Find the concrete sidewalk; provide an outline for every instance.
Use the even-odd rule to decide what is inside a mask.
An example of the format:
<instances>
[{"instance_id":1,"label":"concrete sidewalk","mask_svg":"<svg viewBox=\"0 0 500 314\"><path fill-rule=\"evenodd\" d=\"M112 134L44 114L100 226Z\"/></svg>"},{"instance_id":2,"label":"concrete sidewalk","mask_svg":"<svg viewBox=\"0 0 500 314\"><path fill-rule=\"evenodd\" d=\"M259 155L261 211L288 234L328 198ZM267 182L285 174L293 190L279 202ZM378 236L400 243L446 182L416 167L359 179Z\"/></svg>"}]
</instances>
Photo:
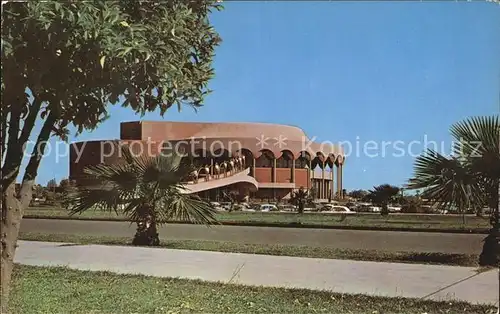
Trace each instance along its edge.
<instances>
[{"instance_id":1,"label":"concrete sidewalk","mask_svg":"<svg viewBox=\"0 0 500 314\"><path fill-rule=\"evenodd\" d=\"M162 277L175 277L235 283L249 285L281 287L292 287L348 293L357 293L382 296L396 296L433 299L438 300L461 300L473 303L488 303L497 304L499 296L498 271L494 270L477 274L476 268L445 266L336 260L216 252L96 245L82 245L27 241L19 241L15 259L16 263L28 265L51 266L67 266L74 269L148 275Z\"/></svg>"}]
</instances>

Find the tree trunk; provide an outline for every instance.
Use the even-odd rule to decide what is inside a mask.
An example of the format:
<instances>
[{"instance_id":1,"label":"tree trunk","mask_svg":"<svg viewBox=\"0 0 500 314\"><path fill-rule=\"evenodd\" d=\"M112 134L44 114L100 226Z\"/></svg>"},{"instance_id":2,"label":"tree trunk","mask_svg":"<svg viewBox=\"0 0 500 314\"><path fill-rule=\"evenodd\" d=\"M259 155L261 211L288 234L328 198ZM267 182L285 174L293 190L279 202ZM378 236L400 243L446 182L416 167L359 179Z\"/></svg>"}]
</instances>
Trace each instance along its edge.
<instances>
[{"instance_id":1,"label":"tree trunk","mask_svg":"<svg viewBox=\"0 0 500 314\"><path fill-rule=\"evenodd\" d=\"M492 211L490 220L492 227L489 231L488 236L484 240L483 248L479 258L479 262L480 266L489 266L500 267L500 198L500 184L498 181L492 188L491 198L489 204Z\"/></svg>"},{"instance_id":2,"label":"tree trunk","mask_svg":"<svg viewBox=\"0 0 500 314\"><path fill-rule=\"evenodd\" d=\"M462 224L464 228L466 224L466 209L462 208L461 210L462 216Z\"/></svg>"},{"instance_id":3,"label":"tree trunk","mask_svg":"<svg viewBox=\"0 0 500 314\"><path fill-rule=\"evenodd\" d=\"M32 190L34 182L41 159L44 154L46 144L58 115L51 108L39 134L28 164L25 169L23 180L20 190L16 192L16 180L19 174L25 151L25 145L30 137L40 110L43 100L36 96L29 108L28 117L22 115L29 96L25 93L25 79L21 76L6 81L10 86L5 88L5 92L2 96L2 105L11 103L11 107L5 114L9 113L7 133L7 119L2 119L2 127L0 136L2 140L0 145L2 160L1 170L2 198L0 212L1 219L0 226L0 236L1 276L0 280L1 300L1 313L7 313L11 279L15 252L17 245L17 241L24 209L30 204L32 197ZM4 142L7 134L8 141Z\"/></svg>"},{"instance_id":4,"label":"tree trunk","mask_svg":"<svg viewBox=\"0 0 500 314\"><path fill-rule=\"evenodd\" d=\"M142 246L157 246L160 244L159 235L157 229L157 225L155 220L149 216L142 221L137 223L137 230L132 243L133 245Z\"/></svg>"},{"instance_id":5,"label":"tree trunk","mask_svg":"<svg viewBox=\"0 0 500 314\"><path fill-rule=\"evenodd\" d=\"M0 256L1 254L1 278L0 282L1 286L1 313L8 313L8 301L10 289L10 284L14 263L15 250L17 246L17 240L23 213L22 203L18 200L14 182L10 183L3 192L2 199L1 218Z\"/></svg>"},{"instance_id":6,"label":"tree trunk","mask_svg":"<svg viewBox=\"0 0 500 314\"><path fill-rule=\"evenodd\" d=\"M299 214L303 214L304 210L304 205L306 205L302 202L301 201L298 205L298 212Z\"/></svg>"},{"instance_id":7,"label":"tree trunk","mask_svg":"<svg viewBox=\"0 0 500 314\"><path fill-rule=\"evenodd\" d=\"M482 208L478 208L477 210L476 208L476 217L478 217L482 218L483 216L483 210Z\"/></svg>"},{"instance_id":8,"label":"tree trunk","mask_svg":"<svg viewBox=\"0 0 500 314\"><path fill-rule=\"evenodd\" d=\"M382 204L381 213L382 216L388 216L389 214L388 205L386 204Z\"/></svg>"}]
</instances>

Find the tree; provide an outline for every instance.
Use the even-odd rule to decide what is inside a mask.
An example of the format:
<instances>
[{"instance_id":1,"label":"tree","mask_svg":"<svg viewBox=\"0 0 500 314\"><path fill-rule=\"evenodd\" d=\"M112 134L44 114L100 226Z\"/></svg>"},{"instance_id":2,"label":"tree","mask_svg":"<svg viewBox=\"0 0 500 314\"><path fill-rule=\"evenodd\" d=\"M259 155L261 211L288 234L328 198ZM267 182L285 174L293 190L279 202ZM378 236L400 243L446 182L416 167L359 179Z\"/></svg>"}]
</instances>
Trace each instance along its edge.
<instances>
[{"instance_id":1,"label":"tree","mask_svg":"<svg viewBox=\"0 0 500 314\"><path fill-rule=\"evenodd\" d=\"M241 207L237 206L239 195L238 191L237 191L233 189L229 189L231 190L227 190L223 191L223 198L224 200L229 202L230 204L228 210L230 212L237 210Z\"/></svg>"},{"instance_id":2,"label":"tree","mask_svg":"<svg viewBox=\"0 0 500 314\"><path fill-rule=\"evenodd\" d=\"M59 186L63 191L69 188L71 185L72 184L69 179L65 178L60 181Z\"/></svg>"},{"instance_id":3,"label":"tree","mask_svg":"<svg viewBox=\"0 0 500 314\"><path fill-rule=\"evenodd\" d=\"M348 193L348 196L354 199L358 200L362 200L369 194L368 191L359 189L361 190L354 190Z\"/></svg>"},{"instance_id":4,"label":"tree","mask_svg":"<svg viewBox=\"0 0 500 314\"><path fill-rule=\"evenodd\" d=\"M370 190L367 196L368 199L375 204L382 207L381 210L381 214L385 216L389 214L388 205L390 202L394 201L395 197L399 194L400 188L387 184L377 186L372 190Z\"/></svg>"},{"instance_id":5,"label":"tree","mask_svg":"<svg viewBox=\"0 0 500 314\"><path fill-rule=\"evenodd\" d=\"M299 190L295 191L293 191L290 199L290 203L296 206L297 206L298 212L301 215L304 211L305 205L308 201L310 198L310 193L302 187Z\"/></svg>"},{"instance_id":6,"label":"tree","mask_svg":"<svg viewBox=\"0 0 500 314\"><path fill-rule=\"evenodd\" d=\"M72 200L72 196L77 190L77 188L75 182L68 179L62 179L59 184L59 188L61 195L62 202L61 203L62 207L67 208L71 205Z\"/></svg>"},{"instance_id":7,"label":"tree","mask_svg":"<svg viewBox=\"0 0 500 314\"><path fill-rule=\"evenodd\" d=\"M157 230L157 225L173 219L191 221L189 222L211 224L216 222L212 206L195 195L185 193L185 187L181 182L187 182L194 169L188 165L181 164L182 157L174 154L154 157L146 156L134 157L126 147L123 151L124 161L116 164L90 166L84 169L85 173L102 183L98 186L88 187L80 187L71 197L72 201L68 207L72 214L81 213L91 208L117 212L121 211L132 222L137 223L137 230L132 243L136 245L157 246L160 242Z\"/></svg>"},{"instance_id":8,"label":"tree","mask_svg":"<svg viewBox=\"0 0 500 314\"><path fill-rule=\"evenodd\" d=\"M318 197L318 192L315 187L311 187L308 192L309 192L309 198L312 202L313 201Z\"/></svg>"},{"instance_id":9,"label":"tree","mask_svg":"<svg viewBox=\"0 0 500 314\"><path fill-rule=\"evenodd\" d=\"M63 200L63 194L58 192L54 192L53 190L47 190L47 191L44 204L45 205L56 207L60 207L61 203Z\"/></svg>"},{"instance_id":10,"label":"tree","mask_svg":"<svg viewBox=\"0 0 500 314\"><path fill-rule=\"evenodd\" d=\"M57 186L57 184L56 179L52 179L47 182L47 188L50 190L54 191L54 190Z\"/></svg>"},{"instance_id":11,"label":"tree","mask_svg":"<svg viewBox=\"0 0 500 314\"><path fill-rule=\"evenodd\" d=\"M40 198L45 197L44 187L39 184L34 184L33 187L33 197Z\"/></svg>"},{"instance_id":12,"label":"tree","mask_svg":"<svg viewBox=\"0 0 500 314\"><path fill-rule=\"evenodd\" d=\"M421 212L421 207L423 203L420 197L409 195L410 196L405 196L401 197L400 201L400 205L402 205L401 212L406 213L417 213Z\"/></svg>"},{"instance_id":13,"label":"tree","mask_svg":"<svg viewBox=\"0 0 500 314\"><path fill-rule=\"evenodd\" d=\"M54 135L66 141L71 125L78 133L95 128L108 117L109 106L119 104L141 114L158 111L162 115L173 105L198 108L209 91L207 85L213 74L212 61L215 48L221 40L208 19L210 11L221 7L214 1L111 1L97 0L93 1L34 1L2 3L2 24L1 139L2 170L1 251L1 296L2 312L6 311L10 280L17 239L24 208L30 203L34 181L49 138ZM27 141L32 138L37 140L25 169L19 194L15 192L15 182L21 170L21 163ZM35 133L34 126L38 118L42 120L41 130Z\"/></svg>"},{"instance_id":14,"label":"tree","mask_svg":"<svg viewBox=\"0 0 500 314\"><path fill-rule=\"evenodd\" d=\"M472 117L452 125L451 133L455 140L453 156L448 157L431 150L420 156L415 161L414 177L409 181L408 186L413 189L423 189L422 197L427 198L437 205L449 207L453 206L463 212L469 208L476 209L486 206L491 209L491 223L492 227L489 234L486 238L480 258L480 265L498 265L500 258L500 251L498 241L500 229L499 216L500 160L500 122L499 115L483 117Z\"/></svg>"}]
</instances>

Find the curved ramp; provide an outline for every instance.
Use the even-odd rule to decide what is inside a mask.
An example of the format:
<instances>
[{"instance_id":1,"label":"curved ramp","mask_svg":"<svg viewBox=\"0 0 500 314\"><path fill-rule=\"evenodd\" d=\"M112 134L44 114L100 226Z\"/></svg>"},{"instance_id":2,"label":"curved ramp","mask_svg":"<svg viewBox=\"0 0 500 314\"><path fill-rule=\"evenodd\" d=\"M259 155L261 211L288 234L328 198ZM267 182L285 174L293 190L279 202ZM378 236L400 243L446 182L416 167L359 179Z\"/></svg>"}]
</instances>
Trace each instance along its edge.
<instances>
[{"instance_id":1,"label":"curved ramp","mask_svg":"<svg viewBox=\"0 0 500 314\"><path fill-rule=\"evenodd\" d=\"M226 186L239 183L246 183L251 185L256 189L258 189L258 182L253 177L249 175L250 171L250 168L246 168L246 169L228 176L220 178L212 178L209 180L201 180L196 183L192 182L186 183L184 193L188 194L201 192L207 190Z\"/></svg>"}]
</instances>

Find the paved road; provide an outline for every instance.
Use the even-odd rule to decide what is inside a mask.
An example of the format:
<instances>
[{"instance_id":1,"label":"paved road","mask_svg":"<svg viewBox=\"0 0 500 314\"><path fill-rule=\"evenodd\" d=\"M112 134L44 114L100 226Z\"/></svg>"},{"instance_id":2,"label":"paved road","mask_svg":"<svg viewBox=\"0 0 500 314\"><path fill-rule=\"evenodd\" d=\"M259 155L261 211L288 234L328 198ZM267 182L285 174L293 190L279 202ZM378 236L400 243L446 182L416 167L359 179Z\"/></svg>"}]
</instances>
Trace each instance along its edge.
<instances>
[{"instance_id":1,"label":"paved road","mask_svg":"<svg viewBox=\"0 0 500 314\"><path fill-rule=\"evenodd\" d=\"M358 293L383 296L394 296L448 300L454 299L475 303L496 303L499 297L498 270L478 273L475 268L428 265L385 263L260 255L132 247L93 245L71 245L58 243L20 241L15 257L15 262L27 265L52 266L66 266L76 269L147 275L162 277L175 277L237 283L248 285L303 288L319 290L328 290L341 293Z\"/></svg>"},{"instance_id":2,"label":"paved road","mask_svg":"<svg viewBox=\"0 0 500 314\"><path fill-rule=\"evenodd\" d=\"M320 229L284 228L233 226L223 226L209 227L198 225L169 224L160 227L160 237L164 239L182 239L228 241L244 243L267 244L282 244L297 245L320 246L338 248L363 249L371 249L393 251L442 252L451 253L480 254L484 235L408 232L368 231ZM65 220L23 219L21 227L22 232L73 234L122 237L132 237L135 231L135 226L125 222L112 222Z\"/></svg>"}]
</instances>

